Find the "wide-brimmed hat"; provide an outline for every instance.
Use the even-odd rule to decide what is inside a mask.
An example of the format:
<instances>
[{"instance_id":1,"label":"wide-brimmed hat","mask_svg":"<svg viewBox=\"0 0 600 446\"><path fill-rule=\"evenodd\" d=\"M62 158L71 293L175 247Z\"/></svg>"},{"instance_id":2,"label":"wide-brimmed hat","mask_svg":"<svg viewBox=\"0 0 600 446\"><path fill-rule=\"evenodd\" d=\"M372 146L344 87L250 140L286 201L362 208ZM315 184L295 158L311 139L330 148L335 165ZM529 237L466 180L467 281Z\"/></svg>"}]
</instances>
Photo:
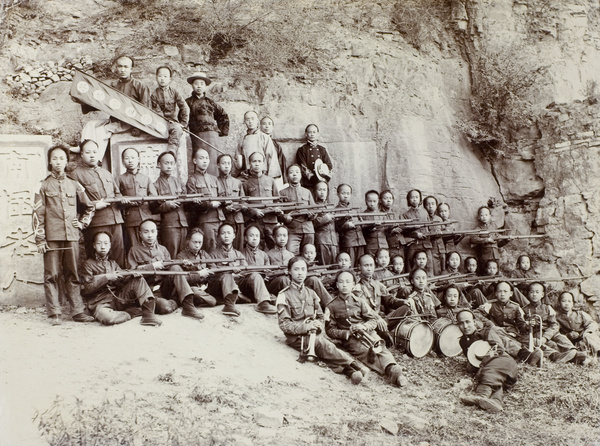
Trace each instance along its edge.
<instances>
[{"instance_id":1,"label":"wide-brimmed hat","mask_svg":"<svg viewBox=\"0 0 600 446\"><path fill-rule=\"evenodd\" d=\"M200 79L204 80L207 86L210 85L211 81L204 72L196 72L191 75L191 76L187 78L187 82L192 85L195 80Z\"/></svg>"},{"instance_id":2,"label":"wide-brimmed hat","mask_svg":"<svg viewBox=\"0 0 600 446\"><path fill-rule=\"evenodd\" d=\"M477 340L470 345L467 352L467 357L470 364L475 367L479 368L481 364L483 357L489 353L491 349L491 345L487 341L483 340Z\"/></svg>"},{"instance_id":3,"label":"wide-brimmed hat","mask_svg":"<svg viewBox=\"0 0 600 446\"><path fill-rule=\"evenodd\" d=\"M314 170L316 175L318 179L322 181L327 182L331 179L330 171L328 165L324 163L321 159L317 159L315 162L314 166Z\"/></svg>"}]
</instances>

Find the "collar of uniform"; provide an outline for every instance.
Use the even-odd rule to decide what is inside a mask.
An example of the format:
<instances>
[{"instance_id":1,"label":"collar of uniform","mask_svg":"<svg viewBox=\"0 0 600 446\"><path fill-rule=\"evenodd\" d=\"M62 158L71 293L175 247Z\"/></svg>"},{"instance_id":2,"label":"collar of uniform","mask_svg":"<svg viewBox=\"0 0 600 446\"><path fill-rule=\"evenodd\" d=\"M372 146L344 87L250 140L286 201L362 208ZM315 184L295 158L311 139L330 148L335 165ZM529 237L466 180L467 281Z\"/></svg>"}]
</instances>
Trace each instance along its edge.
<instances>
[{"instance_id":1,"label":"collar of uniform","mask_svg":"<svg viewBox=\"0 0 600 446\"><path fill-rule=\"evenodd\" d=\"M231 173L225 174L221 172L219 172L219 178L226 179L232 178Z\"/></svg>"},{"instance_id":2,"label":"collar of uniform","mask_svg":"<svg viewBox=\"0 0 600 446\"><path fill-rule=\"evenodd\" d=\"M286 250L286 246L280 247L277 245L275 245L273 249L276 251L278 251L282 252Z\"/></svg>"},{"instance_id":3,"label":"collar of uniform","mask_svg":"<svg viewBox=\"0 0 600 446\"><path fill-rule=\"evenodd\" d=\"M230 245L228 249L225 245L221 244L220 247L221 251L228 254L234 251L233 245Z\"/></svg>"},{"instance_id":4,"label":"collar of uniform","mask_svg":"<svg viewBox=\"0 0 600 446\"><path fill-rule=\"evenodd\" d=\"M208 170L202 170L200 169L196 166L194 170L194 172L199 174L203 176L206 175L207 171Z\"/></svg>"},{"instance_id":5,"label":"collar of uniform","mask_svg":"<svg viewBox=\"0 0 600 446\"><path fill-rule=\"evenodd\" d=\"M129 168L126 172L126 174L134 175L134 176L138 174L139 172L139 166L133 170L129 170Z\"/></svg>"},{"instance_id":6,"label":"collar of uniform","mask_svg":"<svg viewBox=\"0 0 600 446\"><path fill-rule=\"evenodd\" d=\"M248 245L246 245L246 250L252 253L257 253L259 249L259 247L252 247Z\"/></svg>"},{"instance_id":7,"label":"collar of uniform","mask_svg":"<svg viewBox=\"0 0 600 446\"><path fill-rule=\"evenodd\" d=\"M162 172L161 172L159 176L163 179L168 180L174 176L172 175L168 175Z\"/></svg>"},{"instance_id":8,"label":"collar of uniform","mask_svg":"<svg viewBox=\"0 0 600 446\"><path fill-rule=\"evenodd\" d=\"M207 98L206 97L205 93L203 93L200 95L199 95L194 91L192 94L192 96L199 99L203 98Z\"/></svg>"},{"instance_id":9,"label":"collar of uniform","mask_svg":"<svg viewBox=\"0 0 600 446\"><path fill-rule=\"evenodd\" d=\"M95 259L98 261L104 262L108 260L109 258L108 253L107 255L102 257L97 253L95 253Z\"/></svg>"},{"instance_id":10,"label":"collar of uniform","mask_svg":"<svg viewBox=\"0 0 600 446\"><path fill-rule=\"evenodd\" d=\"M51 171L50 174L52 177L58 180L63 180L66 178L66 174L64 171L60 174L55 173L57 172Z\"/></svg>"},{"instance_id":11,"label":"collar of uniform","mask_svg":"<svg viewBox=\"0 0 600 446\"><path fill-rule=\"evenodd\" d=\"M338 203L338 207L349 207L350 203L346 203L340 202Z\"/></svg>"},{"instance_id":12,"label":"collar of uniform","mask_svg":"<svg viewBox=\"0 0 600 446\"><path fill-rule=\"evenodd\" d=\"M293 188L298 189L302 186L301 185L300 183L294 184L290 182L288 184L290 188Z\"/></svg>"},{"instance_id":13,"label":"collar of uniform","mask_svg":"<svg viewBox=\"0 0 600 446\"><path fill-rule=\"evenodd\" d=\"M542 308L542 304L541 300L536 303L530 301L529 307L530 306L535 309Z\"/></svg>"},{"instance_id":14,"label":"collar of uniform","mask_svg":"<svg viewBox=\"0 0 600 446\"><path fill-rule=\"evenodd\" d=\"M290 286L290 287L295 289L299 291L302 291L304 288L304 282L300 284L295 283L297 282L291 281Z\"/></svg>"},{"instance_id":15,"label":"collar of uniform","mask_svg":"<svg viewBox=\"0 0 600 446\"><path fill-rule=\"evenodd\" d=\"M257 173L251 170L249 170L250 176L252 177L259 178L263 176L263 172L262 171Z\"/></svg>"},{"instance_id":16,"label":"collar of uniform","mask_svg":"<svg viewBox=\"0 0 600 446\"><path fill-rule=\"evenodd\" d=\"M318 142L314 141L316 142L307 141L308 146L311 148L317 148L318 146Z\"/></svg>"},{"instance_id":17,"label":"collar of uniform","mask_svg":"<svg viewBox=\"0 0 600 446\"><path fill-rule=\"evenodd\" d=\"M156 241L151 244L149 244L142 240L141 243L143 247L150 249L154 249L158 246L158 242Z\"/></svg>"},{"instance_id":18,"label":"collar of uniform","mask_svg":"<svg viewBox=\"0 0 600 446\"><path fill-rule=\"evenodd\" d=\"M186 252L187 252L196 259L199 259L200 257L200 251L197 251L199 252L195 254L187 247L185 248Z\"/></svg>"},{"instance_id":19,"label":"collar of uniform","mask_svg":"<svg viewBox=\"0 0 600 446\"><path fill-rule=\"evenodd\" d=\"M254 129L247 129L247 135L250 135L257 134L259 130L258 128Z\"/></svg>"},{"instance_id":20,"label":"collar of uniform","mask_svg":"<svg viewBox=\"0 0 600 446\"><path fill-rule=\"evenodd\" d=\"M359 281L363 283L365 283L372 284L373 280L374 280L372 276L369 278L366 277L361 274L359 278Z\"/></svg>"},{"instance_id":21,"label":"collar of uniform","mask_svg":"<svg viewBox=\"0 0 600 446\"><path fill-rule=\"evenodd\" d=\"M327 201L328 200L324 200L316 199L315 197L315 204L328 204Z\"/></svg>"},{"instance_id":22,"label":"collar of uniform","mask_svg":"<svg viewBox=\"0 0 600 446\"><path fill-rule=\"evenodd\" d=\"M118 80L119 84L124 84L132 82L133 78L131 75L126 79L119 78Z\"/></svg>"}]
</instances>

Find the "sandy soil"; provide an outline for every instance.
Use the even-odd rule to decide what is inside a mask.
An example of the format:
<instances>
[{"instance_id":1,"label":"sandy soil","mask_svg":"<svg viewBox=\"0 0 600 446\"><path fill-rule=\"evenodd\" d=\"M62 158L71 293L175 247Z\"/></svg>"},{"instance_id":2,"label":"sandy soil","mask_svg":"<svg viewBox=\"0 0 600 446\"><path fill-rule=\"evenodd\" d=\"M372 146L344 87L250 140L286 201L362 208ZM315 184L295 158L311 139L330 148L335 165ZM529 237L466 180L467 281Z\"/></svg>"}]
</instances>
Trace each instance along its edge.
<instances>
[{"instance_id":1,"label":"sandy soil","mask_svg":"<svg viewBox=\"0 0 600 446\"><path fill-rule=\"evenodd\" d=\"M553 364L542 370L525 368L522 373L522 382L531 386L539 384L544 394L534 395L521 383L507 396L505 413L495 416L460 404L458 397L471 384L462 358L439 358L431 356L418 360L398 356L412 385L401 389L392 387L373 372L358 386L353 386L346 378L318 365L297 363L297 352L285 346L274 316L266 316L253 311L253 305L243 305L241 319L231 319L222 315L219 308L204 310L205 319L200 322L180 316L180 311L163 317L163 327L151 328L139 326L139 318L115 327L67 322L58 327L50 327L42 310L11 310L0 314L0 446L46 444L32 419L37 411L47 411L59 395L66 412L72 411L78 399L86 407L99 406L103 400L115 401L126 397L125 411L134 406L147 417L156 418L158 425L194 431L185 433L198 444L276 445L319 444L590 444L600 439L599 411L598 386L600 375L597 366L584 369L572 365L562 366L563 374ZM261 427L254 422L256 409L275 411L285 416L282 427ZM557 399L556 384L572 385L567 380L575 374L580 375L579 385L582 389L570 387L571 399ZM379 424L386 420L399 427L399 437L385 432ZM591 390L597 396L583 401L584 407L577 407L582 392ZM167 436L161 439L158 431L150 444L167 444ZM189 415L188 424L176 424L185 410ZM587 417L574 417L573 410L587 410Z\"/></svg>"}]
</instances>

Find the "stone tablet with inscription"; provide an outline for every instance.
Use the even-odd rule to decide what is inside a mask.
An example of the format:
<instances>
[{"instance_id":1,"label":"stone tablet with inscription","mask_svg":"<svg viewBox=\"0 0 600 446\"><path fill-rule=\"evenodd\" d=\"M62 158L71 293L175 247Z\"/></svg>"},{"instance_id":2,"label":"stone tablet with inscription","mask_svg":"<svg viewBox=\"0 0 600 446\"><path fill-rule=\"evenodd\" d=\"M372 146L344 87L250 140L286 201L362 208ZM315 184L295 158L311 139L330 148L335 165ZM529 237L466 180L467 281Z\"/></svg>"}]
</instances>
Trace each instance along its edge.
<instances>
[{"instance_id":1,"label":"stone tablet with inscription","mask_svg":"<svg viewBox=\"0 0 600 446\"><path fill-rule=\"evenodd\" d=\"M48 175L46 153L52 142L51 136L25 135L0 135L0 304L5 304L24 306L37 306L45 303L43 283L43 256L37 253L32 223L34 196L42 180Z\"/></svg>"}]
</instances>

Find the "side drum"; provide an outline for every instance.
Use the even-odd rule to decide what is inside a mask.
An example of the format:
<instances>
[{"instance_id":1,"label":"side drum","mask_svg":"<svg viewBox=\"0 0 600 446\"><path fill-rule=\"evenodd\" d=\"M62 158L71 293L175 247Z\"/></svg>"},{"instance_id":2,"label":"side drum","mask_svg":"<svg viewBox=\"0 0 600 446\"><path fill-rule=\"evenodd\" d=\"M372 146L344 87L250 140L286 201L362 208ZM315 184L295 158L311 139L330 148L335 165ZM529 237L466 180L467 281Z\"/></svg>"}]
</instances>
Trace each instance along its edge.
<instances>
[{"instance_id":1,"label":"side drum","mask_svg":"<svg viewBox=\"0 0 600 446\"><path fill-rule=\"evenodd\" d=\"M453 357L459 355L462 351L459 342L462 333L457 325L447 318L438 318L431 326L432 329L436 336L436 351L442 355L448 357Z\"/></svg>"},{"instance_id":2,"label":"side drum","mask_svg":"<svg viewBox=\"0 0 600 446\"><path fill-rule=\"evenodd\" d=\"M403 347L409 355L415 358L421 358L428 354L432 349L434 341L434 334L431 328L427 323L417 319L406 319L395 328L394 333L394 345Z\"/></svg>"}]
</instances>

